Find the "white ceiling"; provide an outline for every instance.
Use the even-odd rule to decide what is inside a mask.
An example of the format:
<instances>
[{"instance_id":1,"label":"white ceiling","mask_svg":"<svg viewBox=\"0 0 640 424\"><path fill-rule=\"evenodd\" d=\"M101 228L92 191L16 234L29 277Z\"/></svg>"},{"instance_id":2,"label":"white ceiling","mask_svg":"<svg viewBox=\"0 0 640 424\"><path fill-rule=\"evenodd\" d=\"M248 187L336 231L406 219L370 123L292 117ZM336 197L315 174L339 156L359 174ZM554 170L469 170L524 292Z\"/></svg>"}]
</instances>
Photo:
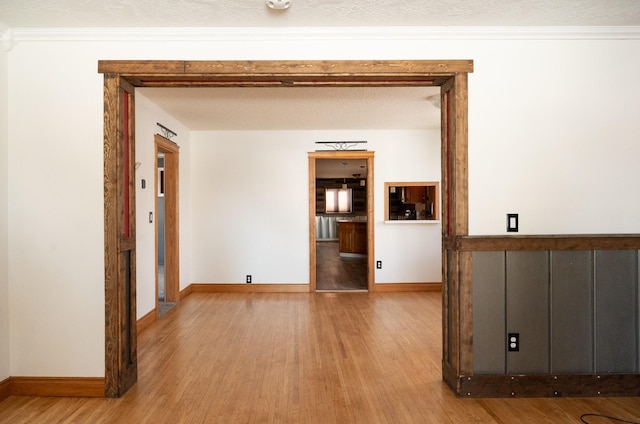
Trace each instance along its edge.
<instances>
[{"instance_id":1,"label":"white ceiling","mask_svg":"<svg viewBox=\"0 0 640 424\"><path fill-rule=\"evenodd\" d=\"M640 0L395 0L293 0L288 10L270 10L262 0L0 0L0 36L8 29L51 28L164 28L169 27L192 28L244 27L267 28L310 27L420 27L473 26L640 26ZM174 116L189 128L195 130L218 129L272 130L283 129L338 129L427 128L439 125L439 110L426 100L438 92L433 88L298 88L142 89L144 95Z\"/></svg>"},{"instance_id":2,"label":"white ceiling","mask_svg":"<svg viewBox=\"0 0 640 424\"><path fill-rule=\"evenodd\" d=\"M192 130L294 130L409 129L439 128L440 123L440 111L431 100L439 99L439 87L381 87L377 88L355 87L266 87L262 88L139 88L139 92L151 100Z\"/></svg>"},{"instance_id":3,"label":"white ceiling","mask_svg":"<svg viewBox=\"0 0 640 424\"><path fill-rule=\"evenodd\" d=\"M293 0L290 9L281 11L268 9L263 0L5 0L0 0L0 23L11 28L98 27L350 27L429 26L640 26L640 2L636 0L404 0Z\"/></svg>"}]
</instances>

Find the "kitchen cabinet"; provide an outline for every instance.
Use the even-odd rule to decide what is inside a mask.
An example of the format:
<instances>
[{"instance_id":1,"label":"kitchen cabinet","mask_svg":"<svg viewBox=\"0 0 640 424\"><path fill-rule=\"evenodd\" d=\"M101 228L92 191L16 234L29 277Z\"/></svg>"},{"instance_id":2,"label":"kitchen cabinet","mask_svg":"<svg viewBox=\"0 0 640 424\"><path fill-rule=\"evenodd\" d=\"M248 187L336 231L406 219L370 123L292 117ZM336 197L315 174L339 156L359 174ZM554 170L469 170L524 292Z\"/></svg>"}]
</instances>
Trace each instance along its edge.
<instances>
[{"instance_id":1,"label":"kitchen cabinet","mask_svg":"<svg viewBox=\"0 0 640 424\"><path fill-rule=\"evenodd\" d=\"M339 220L338 223L339 251L341 256L359 256L367 254L367 222L365 221Z\"/></svg>"},{"instance_id":2,"label":"kitchen cabinet","mask_svg":"<svg viewBox=\"0 0 640 424\"><path fill-rule=\"evenodd\" d=\"M405 199L405 203L412 203L412 204L425 202L425 198L427 197L426 190L427 187L423 186L407 186L406 189Z\"/></svg>"}]
</instances>

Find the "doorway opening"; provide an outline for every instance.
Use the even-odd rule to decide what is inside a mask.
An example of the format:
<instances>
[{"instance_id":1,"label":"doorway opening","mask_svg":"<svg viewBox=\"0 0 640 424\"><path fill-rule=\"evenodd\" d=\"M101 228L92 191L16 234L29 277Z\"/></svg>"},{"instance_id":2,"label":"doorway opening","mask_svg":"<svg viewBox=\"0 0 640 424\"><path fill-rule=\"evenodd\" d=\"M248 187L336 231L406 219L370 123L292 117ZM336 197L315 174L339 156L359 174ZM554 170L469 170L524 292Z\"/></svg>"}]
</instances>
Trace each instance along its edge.
<instances>
[{"instance_id":1,"label":"doorway opening","mask_svg":"<svg viewBox=\"0 0 640 424\"><path fill-rule=\"evenodd\" d=\"M442 120L441 130L442 162L442 217L443 255L442 273L443 321L443 377L448 383L472 369L472 322L470 253L459 251L457 239L468 234L468 125L467 74L473 71L473 60L327 61L117 61L100 60L97 71L104 75L104 189L105 267L105 395L109 397L121 396L135 383L137 366L135 321L136 283L129 276L135 274L135 218L135 190L130 190L132 162L127 154L135 127L133 120L135 87L170 87L179 84L186 87L336 86L395 86L400 87L441 86ZM369 152L367 175L368 220L373 222L373 154ZM310 232L310 291L316 291L315 269L316 265L315 232ZM368 271L373 270L373 231L370 224L367 229ZM315 174L315 159L323 156L321 152L309 153L310 176ZM315 226L314 208L309 207L309 229ZM315 178L309 178L310 200L315 192ZM373 291L373 272L368 272L368 290ZM177 218L173 230L177 247ZM169 253L164 260L168 271ZM165 231L166 242L169 243L169 231ZM169 284L167 275L167 296L169 296Z\"/></svg>"},{"instance_id":2,"label":"doorway opening","mask_svg":"<svg viewBox=\"0 0 640 424\"><path fill-rule=\"evenodd\" d=\"M315 221L316 253L316 291L366 291L368 287L367 248L367 231L366 160L330 159L316 159Z\"/></svg>"},{"instance_id":3,"label":"doorway opening","mask_svg":"<svg viewBox=\"0 0 640 424\"><path fill-rule=\"evenodd\" d=\"M309 206L310 274L310 291L372 290L374 283L373 263L374 259L373 202L373 166L374 152L315 152L309 153Z\"/></svg>"},{"instance_id":4,"label":"doorway opening","mask_svg":"<svg viewBox=\"0 0 640 424\"><path fill-rule=\"evenodd\" d=\"M156 174L158 190L156 193L156 200L157 240L157 256L156 254L157 264L156 268L157 276L157 301L161 304L166 301L165 282L165 230L165 215L164 182L165 178L164 159L164 153L161 152L157 154L156 160L157 170ZM157 315L164 315L160 311Z\"/></svg>"},{"instance_id":5,"label":"doorway opening","mask_svg":"<svg viewBox=\"0 0 640 424\"><path fill-rule=\"evenodd\" d=\"M162 316L174 307L179 300L179 228L178 223L179 211L178 190L179 174L178 170L179 158L179 146L167 139L159 135L155 135L154 141L156 162L155 193L155 201L156 267L156 309L158 317Z\"/></svg>"}]
</instances>

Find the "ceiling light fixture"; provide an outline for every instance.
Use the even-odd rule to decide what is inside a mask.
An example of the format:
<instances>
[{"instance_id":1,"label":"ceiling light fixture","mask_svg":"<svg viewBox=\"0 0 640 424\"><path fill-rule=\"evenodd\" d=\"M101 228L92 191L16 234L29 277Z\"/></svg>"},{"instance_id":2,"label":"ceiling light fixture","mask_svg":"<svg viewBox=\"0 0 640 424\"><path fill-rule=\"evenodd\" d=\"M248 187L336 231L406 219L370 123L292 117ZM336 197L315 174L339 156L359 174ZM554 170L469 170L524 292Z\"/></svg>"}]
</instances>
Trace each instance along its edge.
<instances>
[{"instance_id":1,"label":"ceiling light fixture","mask_svg":"<svg viewBox=\"0 0 640 424\"><path fill-rule=\"evenodd\" d=\"M440 94L436 94L438 95L434 95L427 97L427 100L431 102L432 105L436 108L440 109L441 107L441 98Z\"/></svg>"},{"instance_id":2,"label":"ceiling light fixture","mask_svg":"<svg viewBox=\"0 0 640 424\"><path fill-rule=\"evenodd\" d=\"M352 174L354 179L359 182L360 187L361 186L365 186L365 179L360 179L361 175L362 174Z\"/></svg>"},{"instance_id":3,"label":"ceiling light fixture","mask_svg":"<svg viewBox=\"0 0 640 424\"><path fill-rule=\"evenodd\" d=\"M265 0L267 6L272 9L281 10L287 9L289 8L291 4L291 0Z\"/></svg>"}]
</instances>

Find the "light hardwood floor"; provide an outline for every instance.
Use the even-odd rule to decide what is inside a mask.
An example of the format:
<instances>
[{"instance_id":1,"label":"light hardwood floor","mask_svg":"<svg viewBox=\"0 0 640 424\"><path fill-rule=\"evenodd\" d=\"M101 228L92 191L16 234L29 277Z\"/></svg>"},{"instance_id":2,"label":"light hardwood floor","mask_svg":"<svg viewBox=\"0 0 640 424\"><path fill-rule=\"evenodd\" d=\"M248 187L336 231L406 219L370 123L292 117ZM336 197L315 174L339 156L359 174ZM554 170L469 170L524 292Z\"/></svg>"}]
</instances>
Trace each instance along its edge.
<instances>
[{"instance_id":1,"label":"light hardwood floor","mask_svg":"<svg viewBox=\"0 0 640 424\"><path fill-rule=\"evenodd\" d=\"M162 319L151 324L139 337L139 381L122 399L10 397L0 404L0 423L390 423L579 423L582 413L600 413L636 421L640 415L640 398L457 399L441 380L441 295L437 292L403 293L361 293L192 293ZM611 423L603 419L589 418L590 423Z\"/></svg>"}]
</instances>

